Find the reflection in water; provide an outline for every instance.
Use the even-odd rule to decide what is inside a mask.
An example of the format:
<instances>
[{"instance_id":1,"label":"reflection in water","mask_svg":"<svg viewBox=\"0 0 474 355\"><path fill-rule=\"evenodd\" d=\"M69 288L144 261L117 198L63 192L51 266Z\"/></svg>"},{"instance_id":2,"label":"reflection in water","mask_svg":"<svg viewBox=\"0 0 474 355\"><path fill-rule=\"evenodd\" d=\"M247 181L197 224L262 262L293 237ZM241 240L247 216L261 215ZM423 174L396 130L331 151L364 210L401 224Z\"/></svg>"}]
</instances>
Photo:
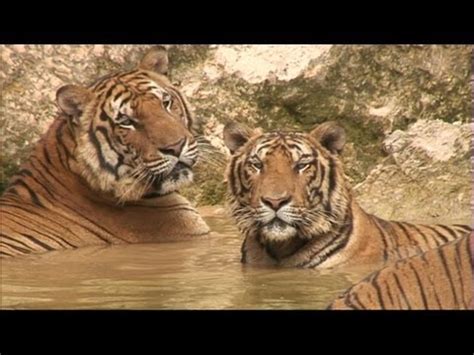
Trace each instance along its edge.
<instances>
[{"instance_id":1,"label":"reflection in water","mask_svg":"<svg viewBox=\"0 0 474 355\"><path fill-rule=\"evenodd\" d=\"M324 309L329 302L355 281L362 278L364 272L343 273L327 272L323 274L315 270L244 267L240 262L240 247L242 240L232 222L219 207L200 209L213 231L209 238L195 241L163 244L146 244L105 247L93 247L70 251L55 252L16 260L2 260L1 277L1 308L96 309L102 308L127 309Z\"/></svg>"}]
</instances>

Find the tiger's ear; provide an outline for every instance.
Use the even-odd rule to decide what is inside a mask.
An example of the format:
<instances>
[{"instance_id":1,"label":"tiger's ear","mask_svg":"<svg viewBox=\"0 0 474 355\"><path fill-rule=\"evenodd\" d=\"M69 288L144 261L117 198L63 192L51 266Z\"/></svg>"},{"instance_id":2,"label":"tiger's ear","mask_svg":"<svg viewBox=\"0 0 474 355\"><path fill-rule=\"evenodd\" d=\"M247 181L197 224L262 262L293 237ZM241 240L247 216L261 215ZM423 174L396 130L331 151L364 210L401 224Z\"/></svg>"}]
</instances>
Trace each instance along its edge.
<instances>
[{"instance_id":1,"label":"tiger's ear","mask_svg":"<svg viewBox=\"0 0 474 355\"><path fill-rule=\"evenodd\" d=\"M342 151L346 142L346 135L345 130L334 121L329 121L315 127L309 134L314 138L324 147L334 154L340 154Z\"/></svg>"},{"instance_id":2,"label":"tiger's ear","mask_svg":"<svg viewBox=\"0 0 474 355\"><path fill-rule=\"evenodd\" d=\"M239 148L245 144L251 137L263 134L262 129L258 128L253 130L239 123L235 122L229 122L224 128L223 132L223 136L224 142L232 154Z\"/></svg>"},{"instance_id":3,"label":"tiger's ear","mask_svg":"<svg viewBox=\"0 0 474 355\"><path fill-rule=\"evenodd\" d=\"M86 105L92 98L92 93L83 87L72 85L66 85L57 90L56 97L57 103L60 109L67 115L73 117L76 121L82 113Z\"/></svg>"},{"instance_id":4,"label":"tiger's ear","mask_svg":"<svg viewBox=\"0 0 474 355\"><path fill-rule=\"evenodd\" d=\"M146 70L152 71L156 72L160 74L167 75L168 71L169 62L167 49L163 46L155 46L148 51L144 56L139 65L139 68Z\"/></svg>"}]
</instances>

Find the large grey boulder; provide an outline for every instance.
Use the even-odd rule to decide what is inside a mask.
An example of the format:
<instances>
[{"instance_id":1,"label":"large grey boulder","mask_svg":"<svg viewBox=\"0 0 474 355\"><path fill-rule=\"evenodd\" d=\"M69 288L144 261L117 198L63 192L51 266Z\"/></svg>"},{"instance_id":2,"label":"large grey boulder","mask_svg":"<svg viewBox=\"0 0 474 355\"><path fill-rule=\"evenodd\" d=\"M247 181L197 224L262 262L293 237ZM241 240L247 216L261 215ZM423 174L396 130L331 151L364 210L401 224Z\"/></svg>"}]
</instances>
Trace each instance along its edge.
<instances>
[{"instance_id":1,"label":"large grey boulder","mask_svg":"<svg viewBox=\"0 0 474 355\"><path fill-rule=\"evenodd\" d=\"M469 160L470 129L467 125L471 120L471 89L469 83L471 68L471 46L447 46L403 45L391 46L295 45L235 46L225 45L179 46L169 46L172 80L181 83L181 88L194 108L195 113L203 119L202 132L223 154L228 154L222 142L222 127L232 119L268 129L308 129L314 125L329 120L337 120L346 128L349 138L343 157L348 177L364 207L384 217L398 219L426 219L470 222L469 198L471 187ZM30 150L32 145L53 119L57 110L54 101L56 89L65 84L87 83L108 72L132 66L148 47L124 45L79 46L1 46L0 77L1 99L0 105L1 153L1 188ZM199 204L222 203L225 190L222 177L223 168L215 165L210 170L205 158L198 169L196 184L182 192Z\"/></svg>"}]
</instances>

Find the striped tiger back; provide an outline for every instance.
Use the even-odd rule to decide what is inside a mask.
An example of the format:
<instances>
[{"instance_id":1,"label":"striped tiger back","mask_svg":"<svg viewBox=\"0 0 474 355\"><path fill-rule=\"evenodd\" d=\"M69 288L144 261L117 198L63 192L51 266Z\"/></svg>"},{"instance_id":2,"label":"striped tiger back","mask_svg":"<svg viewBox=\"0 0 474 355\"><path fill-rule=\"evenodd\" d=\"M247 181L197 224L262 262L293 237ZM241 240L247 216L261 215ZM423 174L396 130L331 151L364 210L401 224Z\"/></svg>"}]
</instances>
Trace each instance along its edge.
<instances>
[{"instance_id":1,"label":"striped tiger back","mask_svg":"<svg viewBox=\"0 0 474 355\"><path fill-rule=\"evenodd\" d=\"M375 272L349 289L342 295L332 302L328 309L354 310L377 309L415 310L420 309L467 309L472 308L473 296L473 275L472 252L470 247L471 235L466 235L461 238L444 244L428 251L390 264L379 271Z\"/></svg>"}]
</instances>

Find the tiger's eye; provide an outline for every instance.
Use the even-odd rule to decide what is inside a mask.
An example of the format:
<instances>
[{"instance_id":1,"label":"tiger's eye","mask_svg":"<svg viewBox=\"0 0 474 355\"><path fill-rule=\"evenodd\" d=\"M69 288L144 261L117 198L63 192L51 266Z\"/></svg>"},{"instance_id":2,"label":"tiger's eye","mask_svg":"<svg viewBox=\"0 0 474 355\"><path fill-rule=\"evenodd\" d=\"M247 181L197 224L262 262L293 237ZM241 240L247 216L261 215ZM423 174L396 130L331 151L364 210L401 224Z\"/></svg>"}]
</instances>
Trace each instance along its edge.
<instances>
[{"instance_id":1,"label":"tiger's eye","mask_svg":"<svg viewBox=\"0 0 474 355\"><path fill-rule=\"evenodd\" d=\"M166 110L170 111L171 107L172 107L173 101L172 97L168 95L167 95L163 97L162 101L163 105Z\"/></svg>"},{"instance_id":2,"label":"tiger's eye","mask_svg":"<svg viewBox=\"0 0 474 355\"><path fill-rule=\"evenodd\" d=\"M119 120L118 123L121 127L128 128L134 127L135 125L135 121L126 115L122 115Z\"/></svg>"},{"instance_id":3,"label":"tiger's eye","mask_svg":"<svg viewBox=\"0 0 474 355\"><path fill-rule=\"evenodd\" d=\"M130 118L127 118L127 119L121 122L120 124L123 125L127 125L125 126L131 125L135 124L134 123Z\"/></svg>"},{"instance_id":4,"label":"tiger's eye","mask_svg":"<svg viewBox=\"0 0 474 355\"><path fill-rule=\"evenodd\" d=\"M258 170L261 170L263 167L263 163L259 161L253 161L249 163L251 164L251 165L254 169Z\"/></svg>"},{"instance_id":5,"label":"tiger's eye","mask_svg":"<svg viewBox=\"0 0 474 355\"><path fill-rule=\"evenodd\" d=\"M303 171L304 170L310 166L310 163L308 162L302 162L304 163L299 163L296 165L296 169L299 171Z\"/></svg>"}]
</instances>

